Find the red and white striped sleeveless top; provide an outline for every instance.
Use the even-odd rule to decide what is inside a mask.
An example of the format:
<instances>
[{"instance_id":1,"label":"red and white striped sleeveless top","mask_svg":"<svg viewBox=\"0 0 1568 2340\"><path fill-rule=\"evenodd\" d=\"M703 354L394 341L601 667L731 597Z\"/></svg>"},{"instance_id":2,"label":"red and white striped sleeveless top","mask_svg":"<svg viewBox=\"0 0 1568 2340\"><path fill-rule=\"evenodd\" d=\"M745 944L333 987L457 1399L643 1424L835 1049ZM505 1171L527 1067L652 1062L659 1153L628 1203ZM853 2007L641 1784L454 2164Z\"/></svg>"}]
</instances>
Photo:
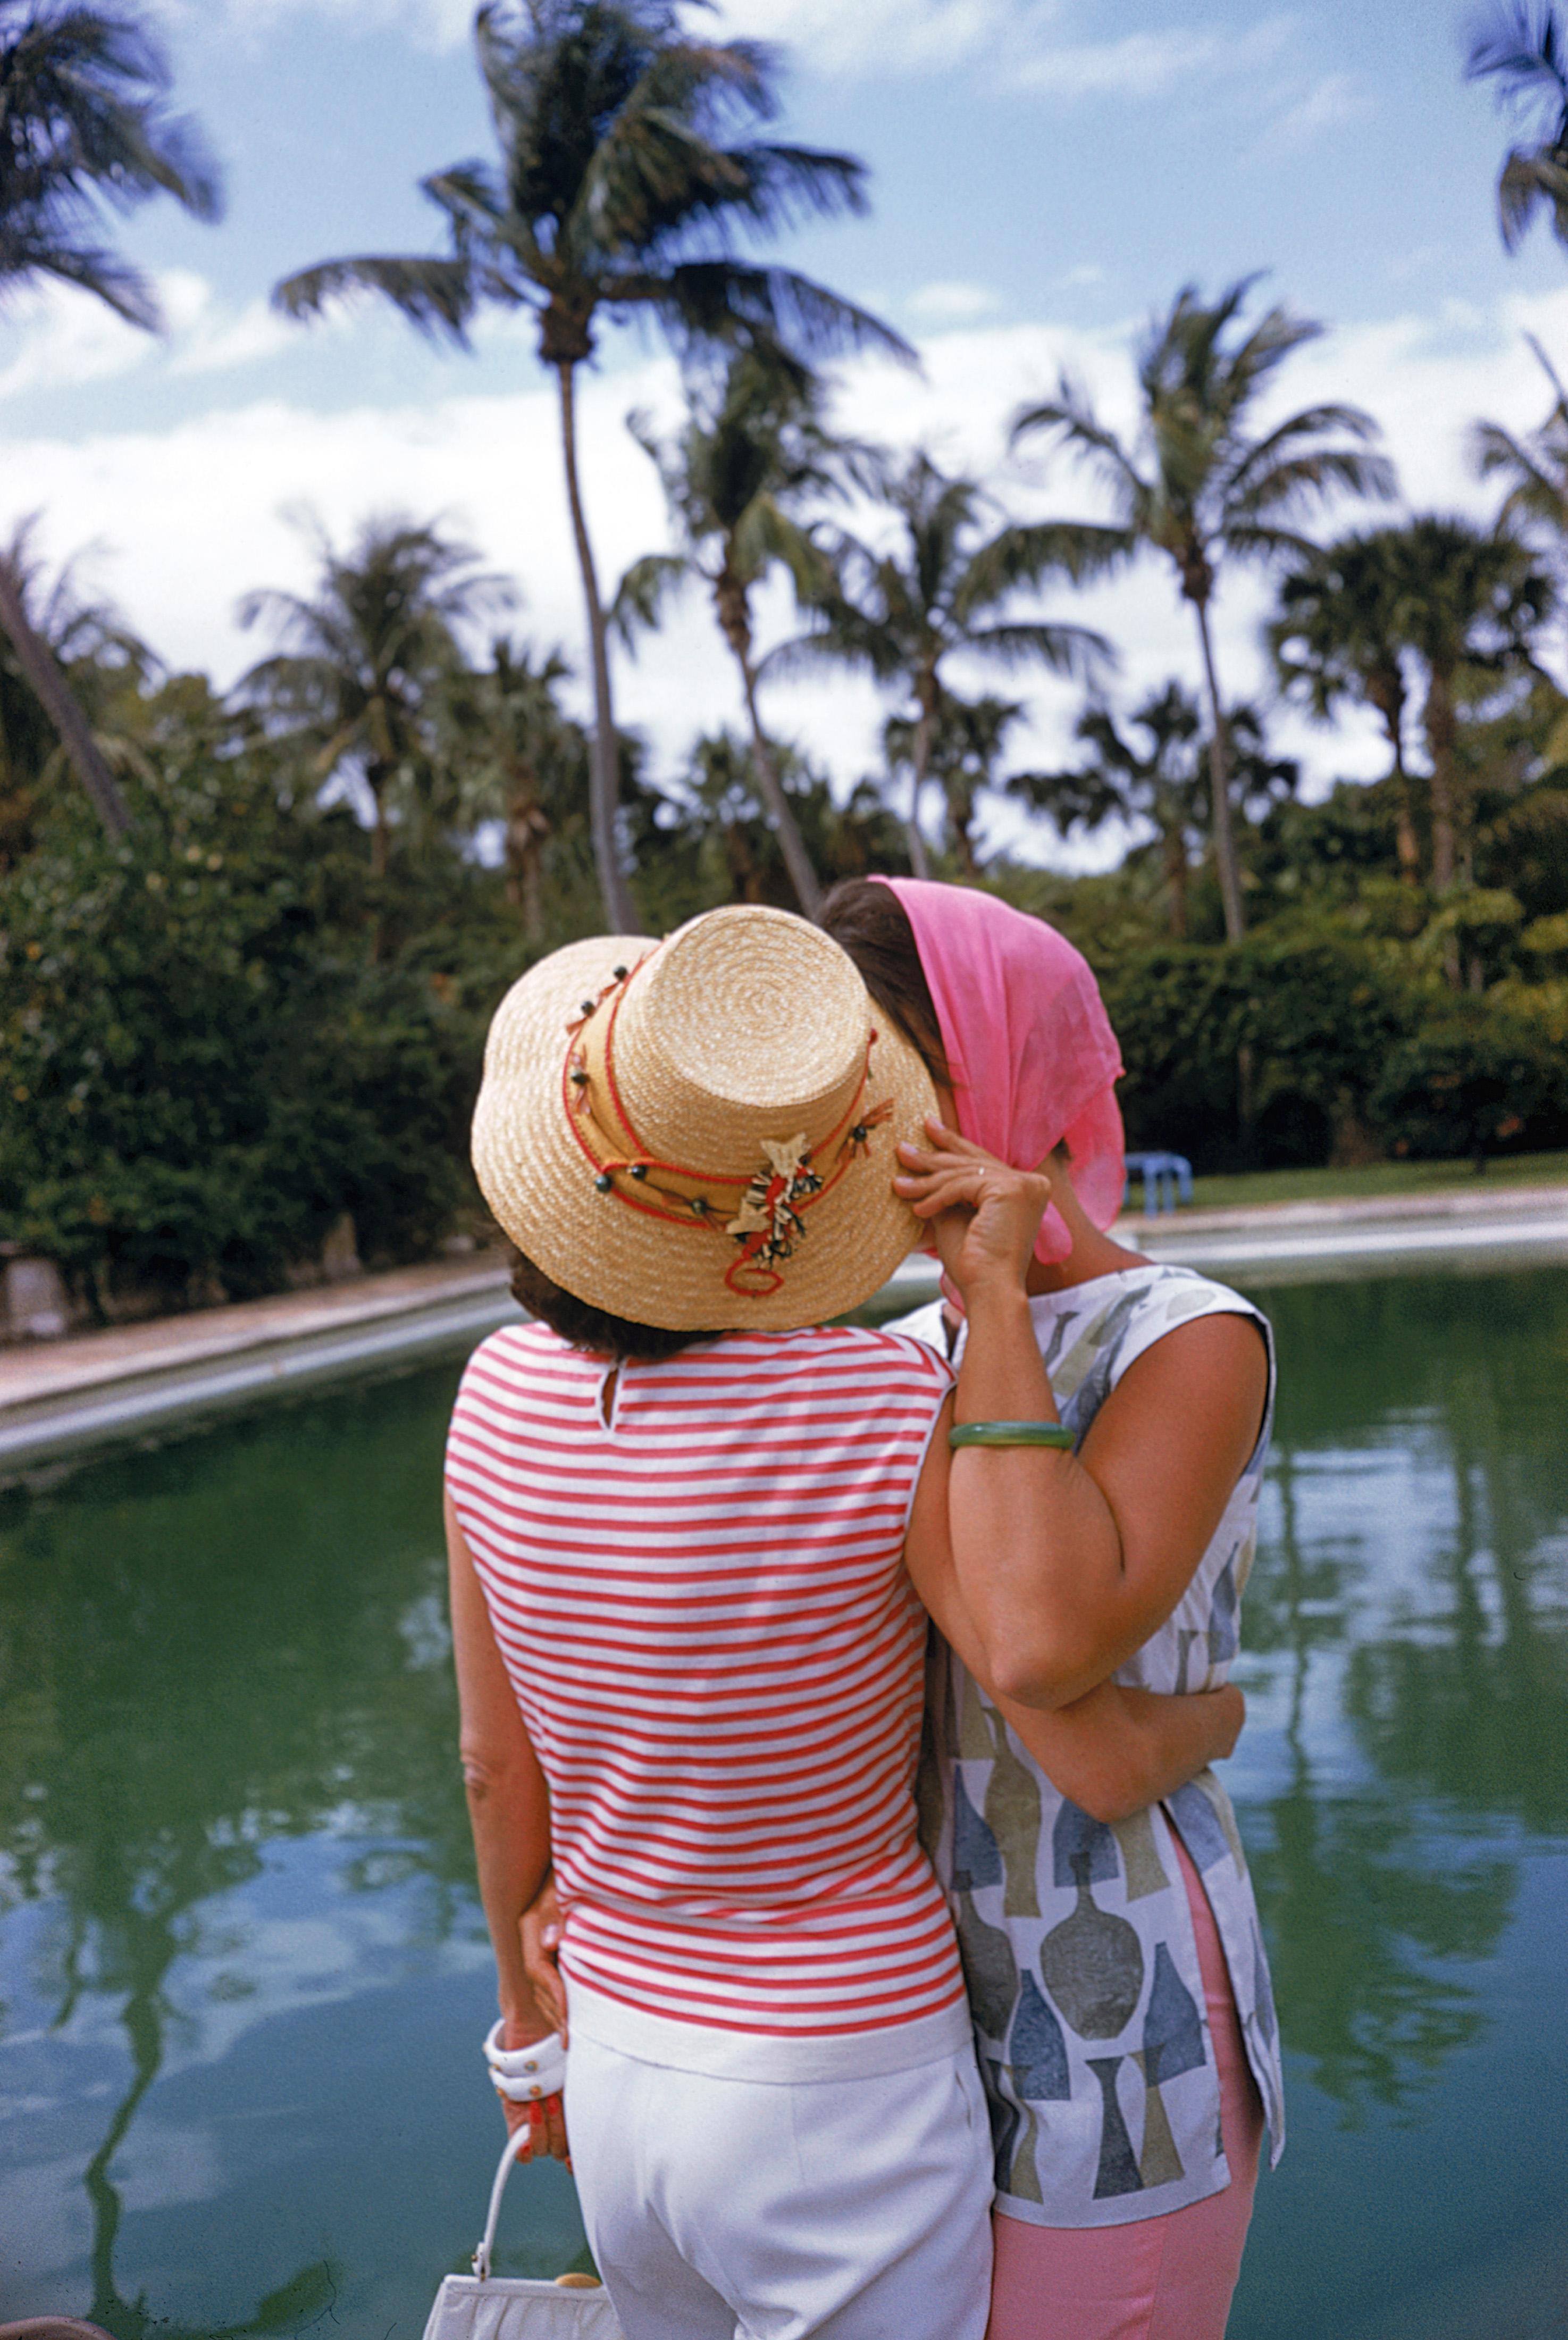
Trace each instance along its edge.
<instances>
[{"instance_id":1,"label":"red and white striped sleeveless top","mask_svg":"<svg viewBox=\"0 0 1568 2340\"><path fill-rule=\"evenodd\" d=\"M529 1734L550 1786L556 1874L567 1913L561 1963L569 1981L629 2011L778 2040L840 2039L962 2009L962 1978L944 1899L918 1843L912 1796L927 1623L901 1558L912 1494L952 1375L944 1363L912 1342L862 1328L729 1335L657 1363L622 1366L607 1428L599 1411L607 1368L537 1324L500 1331L479 1346L462 1380L448 1444L447 1479Z\"/></svg>"}]
</instances>

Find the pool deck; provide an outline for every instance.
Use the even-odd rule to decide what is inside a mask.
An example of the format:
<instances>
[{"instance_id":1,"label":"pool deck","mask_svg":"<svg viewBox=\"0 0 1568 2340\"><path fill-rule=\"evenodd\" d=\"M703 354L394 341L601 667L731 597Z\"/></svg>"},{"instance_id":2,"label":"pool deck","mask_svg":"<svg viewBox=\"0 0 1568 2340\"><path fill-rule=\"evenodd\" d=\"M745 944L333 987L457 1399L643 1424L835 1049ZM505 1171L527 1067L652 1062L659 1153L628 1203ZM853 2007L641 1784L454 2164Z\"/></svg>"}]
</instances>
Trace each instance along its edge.
<instances>
[{"instance_id":1,"label":"pool deck","mask_svg":"<svg viewBox=\"0 0 1568 2340\"><path fill-rule=\"evenodd\" d=\"M284 1394L459 1355L516 1313L500 1258L481 1253L325 1287L0 1351L0 1485L42 1474L91 1448L159 1441L222 1413ZM1158 1218L1125 1217L1114 1231L1121 1241L1149 1254L1261 1288L1273 1284L1437 1270L1461 1272L1568 1263L1568 1185L1508 1188L1478 1181L1474 1191L1189 1211ZM881 1295L883 1313L915 1304L936 1289L930 1263L912 1258Z\"/></svg>"}]
</instances>

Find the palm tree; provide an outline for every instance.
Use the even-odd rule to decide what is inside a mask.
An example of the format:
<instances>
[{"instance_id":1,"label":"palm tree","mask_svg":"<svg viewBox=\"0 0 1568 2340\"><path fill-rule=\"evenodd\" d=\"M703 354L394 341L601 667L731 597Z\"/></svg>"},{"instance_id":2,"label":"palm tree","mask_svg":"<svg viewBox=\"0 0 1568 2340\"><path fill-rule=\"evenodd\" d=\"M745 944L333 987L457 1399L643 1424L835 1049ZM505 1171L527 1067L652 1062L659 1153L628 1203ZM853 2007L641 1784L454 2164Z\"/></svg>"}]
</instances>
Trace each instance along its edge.
<instances>
[{"instance_id":1,"label":"palm tree","mask_svg":"<svg viewBox=\"0 0 1568 2340\"><path fill-rule=\"evenodd\" d=\"M530 943L537 946L545 936L544 873L550 843L586 813L587 755L584 731L561 709L557 693L571 671L558 650L537 656L528 648L498 637L491 645L489 669L461 677L446 696L445 709L455 733L452 760L464 766L463 803L468 817L498 817L502 822L507 891Z\"/></svg>"},{"instance_id":2,"label":"palm tree","mask_svg":"<svg viewBox=\"0 0 1568 2340\"><path fill-rule=\"evenodd\" d=\"M929 745L926 777L940 786L945 804L947 845L966 881L974 882L981 872L972 835L978 798L983 789L1020 792L1019 775L999 781L997 772L1009 734L1027 712L1023 704L988 694L968 700L942 685L938 692ZM918 719L894 715L883 725L883 750L890 769L912 768L920 728Z\"/></svg>"},{"instance_id":3,"label":"palm tree","mask_svg":"<svg viewBox=\"0 0 1568 2340\"><path fill-rule=\"evenodd\" d=\"M1411 887L1420 883L1420 853L1414 814L1412 780L1404 757L1406 702L1405 600L1408 583L1406 531L1395 528L1348 535L1329 545L1284 578L1268 638L1277 676L1286 694L1303 699L1317 721L1328 721L1346 699L1372 707L1383 723L1390 750L1395 808L1395 841L1401 878Z\"/></svg>"},{"instance_id":4,"label":"palm tree","mask_svg":"<svg viewBox=\"0 0 1568 2340\"><path fill-rule=\"evenodd\" d=\"M159 43L131 15L75 5L35 5L35 0L0 0L0 301L45 279L89 292L133 325L156 331L163 322L154 289L143 273L99 240L101 206L125 212L159 193L168 193L198 218L215 220L221 208L217 174L193 126L168 112L169 68ZM107 832L118 838L131 826L125 801L48 646L29 621L20 579L7 560L0 557L0 621L26 679L56 729Z\"/></svg>"},{"instance_id":5,"label":"palm tree","mask_svg":"<svg viewBox=\"0 0 1568 2340\"><path fill-rule=\"evenodd\" d=\"M1459 516L1423 515L1391 534L1399 579L1396 626L1398 639L1419 657L1428 679L1422 720L1431 769L1432 884L1440 895L1455 882L1465 809L1459 801L1455 759L1461 687L1534 667L1532 638L1553 612L1556 599L1551 581L1518 539L1500 525L1489 530Z\"/></svg>"},{"instance_id":6,"label":"palm tree","mask_svg":"<svg viewBox=\"0 0 1568 2340\"><path fill-rule=\"evenodd\" d=\"M345 552L318 534L319 580L311 596L263 588L245 597L237 613L243 627L265 620L284 647L250 669L238 687L242 698L267 709L281 729L310 750L318 779L356 766L373 801L372 869L380 878L388 868L389 802L394 782L416 771L432 751L437 698L462 664L457 630L486 610L507 605L515 596L505 580L476 570L473 550L442 536L437 529L394 517L368 520Z\"/></svg>"},{"instance_id":7,"label":"palm tree","mask_svg":"<svg viewBox=\"0 0 1568 2340\"><path fill-rule=\"evenodd\" d=\"M1090 464L1109 490L1115 530L1094 529L1089 545L1102 562L1111 552L1111 533L1123 558L1150 549L1168 557L1196 620L1208 697L1214 848L1228 939L1240 941L1245 921L1231 806L1229 741L1215 661L1209 612L1223 560L1270 561L1308 549L1287 523L1338 491L1380 497L1393 492L1393 469L1384 457L1365 451L1379 428L1363 410L1334 402L1303 409L1256 434L1248 428L1255 408L1287 360L1324 329L1276 306L1237 339L1231 336L1256 279L1247 277L1208 303L1188 284L1165 317L1153 322L1139 354L1141 434L1131 449L1100 418L1086 392L1063 374L1055 399L1022 409L1013 421L1013 442L1039 431L1048 432Z\"/></svg>"},{"instance_id":8,"label":"palm tree","mask_svg":"<svg viewBox=\"0 0 1568 2340\"><path fill-rule=\"evenodd\" d=\"M1123 731L1107 706L1091 704L1080 714L1074 734L1091 751L1084 764L1057 773L1024 775L1015 785L1016 791L1050 816L1064 834L1078 827L1091 831L1115 818L1128 822L1147 821L1155 828L1166 887L1168 917L1172 937L1184 941L1188 932L1188 883L1192 842L1205 833L1201 713L1197 702L1178 680L1171 679L1130 712L1128 724L1144 736L1141 742Z\"/></svg>"},{"instance_id":9,"label":"palm tree","mask_svg":"<svg viewBox=\"0 0 1568 2340\"><path fill-rule=\"evenodd\" d=\"M673 445L658 442L640 417L631 418L634 433L656 465L683 547L677 553L648 555L626 571L610 614L629 648L638 627L656 623L666 591L695 578L707 584L721 632L739 669L749 723L756 778L801 909L814 920L823 891L780 778L777 756L759 717L751 594L776 564L784 566L803 600L832 582L828 564L800 514L803 505L842 495L873 477L870 451L833 438L822 421L822 387L812 373L771 353L746 348L733 356L717 398L705 402L697 391L686 426Z\"/></svg>"},{"instance_id":10,"label":"palm tree","mask_svg":"<svg viewBox=\"0 0 1568 2340\"><path fill-rule=\"evenodd\" d=\"M1525 335L1552 388L1553 404L1543 422L1526 436L1517 437L1494 421L1480 421L1472 428L1469 451L1477 475L1484 479L1502 478L1507 488L1498 516L1499 524L1528 540L1543 544L1547 555L1562 562L1568 555L1568 392L1541 343L1532 335Z\"/></svg>"},{"instance_id":11,"label":"palm tree","mask_svg":"<svg viewBox=\"0 0 1568 2340\"><path fill-rule=\"evenodd\" d=\"M69 693L73 708L104 766L145 771L145 759L124 718L158 665L153 654L108 601L83 591L74 561L67 561L50 577L34 549L37 515L22 518L0 552L31 633L45 649ZM0 872L19 858L31 841L37 791L55 778L61 764L70 759L11 640L0 639Z\"/></svg>"},{"instance_id":12,"label":"palm tree","mask_svg":"<svg viewBox=\"0 0 1568 2340\"><path fill-rule=\"evenodd\" d=\"M856 666L903 694L910 725L911 797L906 828L912 868L918 878L930 876L930 859L919 820L922 794L930 768L943 689L942 665L955 654L1005 667L1037 662L1059 673L1089 676L1114 659L1106 639L1081 626L1011 616L1021 591L1055 572L1079 579L1092 572L1096 557L1091 530L1075 529L1065 545L1055 523L1006 523L988 536L981 533L985 500L974 481L943 474L925 451L917 451L883 493L902 526L895 549L882 554L849 534L836 538L835 580L814 598L814 629L772 652L764 666L787 671L826 660Z\"/></svg>"},{"instance_id":13,"label":"palm tree","mask_svg":"<svg viewBox=\"0 0 1568 2340\"><path fill-rule=\"evenodd\" d=\"M1549 211L1553 233L1560 243L1568 243L1568 36L1553 5L1531 5L1531 0L1511 0L1496 7L1473 32L1466 57L1465 79L1493 81L1505 110L1535 114L1538 134L1533 144L1511 147L1497 182L1500 223L1505 249L1515 251L1542 204Z\"/></svg>"},{"instance_id":14,"label":"palm tree","mask_svg":"<svg viewBox=\"0 0 1568 2340\"><path fill-rule=\"evenodd\" d=\"M735 231L774 232L799 214L863 208L863 167L849 156L746 135L776 110L772 53L754 43L695 41L681 29L677 0L527 0L520 8L480 7L475 35L501 159L499 169L471 162L425 179L422 189L442 213L451 246L447 257L351 257L321 263L283 281L273 297L289 314L311 315L340 294L369 290L390 299L419 329L466 347L470 319L487 302L534 312L540 360L557 380L567 491L586 602L595 714L591 778L594 846L607 919L616 931L634 932L636 921L616 838L617 759L605 614L581 494L577 446L576 372L593 353L600 316L649 315L687 349L742 339L820 349L871 343L909 356L906 346L863 311L798 273L740 261L730 249Z\"/></svg>"}]
</instances>

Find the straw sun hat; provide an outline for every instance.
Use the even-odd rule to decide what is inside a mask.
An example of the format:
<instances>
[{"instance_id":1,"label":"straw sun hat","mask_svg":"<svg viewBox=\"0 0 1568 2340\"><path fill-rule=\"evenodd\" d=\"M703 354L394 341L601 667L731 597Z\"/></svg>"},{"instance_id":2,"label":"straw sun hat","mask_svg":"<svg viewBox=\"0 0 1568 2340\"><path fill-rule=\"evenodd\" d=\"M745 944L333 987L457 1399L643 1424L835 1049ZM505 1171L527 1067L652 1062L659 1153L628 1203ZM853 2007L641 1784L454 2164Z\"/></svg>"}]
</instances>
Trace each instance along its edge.
<instances>
[{"instance_id":1,"label":"straw sun hat","mask_svg":"<svg viewBox=\"0 0 1568 2340\"><path fill-rule=\"evenodd\" d=\"M920 1236L921 1225L891 1189L899 1139L923 1141L922 1118L934 1111L934 1090L918 1054L873 1008L856 968L835 943L796 916L764 907L733 907L699 917L656 946L640 938L599 937L568 946L530 969L509 991L492 1022L471 1140L476 1175L499 1225L547 1276L587 1303L628 1320L670 1330L783 1329L819 1324L852 1309L876 1291Z\"/></svg>"}]
</instances>

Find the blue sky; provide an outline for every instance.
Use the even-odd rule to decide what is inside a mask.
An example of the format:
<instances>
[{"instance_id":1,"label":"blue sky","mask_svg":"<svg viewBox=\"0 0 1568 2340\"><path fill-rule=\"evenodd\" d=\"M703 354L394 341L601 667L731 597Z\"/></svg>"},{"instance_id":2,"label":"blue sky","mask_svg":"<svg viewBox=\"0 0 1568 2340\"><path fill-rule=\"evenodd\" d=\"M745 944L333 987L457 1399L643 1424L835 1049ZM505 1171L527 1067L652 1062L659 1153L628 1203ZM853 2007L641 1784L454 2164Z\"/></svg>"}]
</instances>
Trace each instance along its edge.
<instances>
[{"instance_id":1,"label":"blue sky","mask_svg":"<svg viewBox=\"0 0 1568 2340\"><path fill-rule=\"evenodd\" d=\"M1401 0L1339 0L1278 9L1236 0L729 0L719 22L785 45L789 132L862 154L872 166L872 216L793 237L788 257L877 306L922 347L924 380L862 366L843 383L843 420L976 468L1031 510L1087 508L1080 482L1004 463L1007 415L1069 362L1116 413L1127 411L1129 346L1143 320L1189 278L1211 287L1255 268L1270 271L1264 292L1335 326L1285 381L1290 401L1348 396L1381 416L1412 502L1478 503L1462 456L1465 425L1482 411L1526 425L1545 403L1524 329L1568 360L1568 257L1541 233L1514 262L1499 247L1492 189L1505 133L1486 95L1460 82L1462 12ZM488 149L465 0L161 0L182 102L201 118L228 172L229 214L216 231L152 207L125 231L126 246L163 282L172 333L151 344L68 292L22 303L0 322L0 520L41 507L43 541L56 557L93 544L90 570L170 659L232 676L258 649L232 625L233 601L254 582L303 583L309 557L286 512L308 504L335 530L373 509L438 512L524 586L523 627L575 649L579 621L555 453L553 411L522 321L495 321L471 359L432 352L395 319L368 311L307 331L271 316L265 295L280 273L347 249L430 248L435 220L414 189L420 173ZM656 483L622 426L629 405L674 413L674 373L649 342L611 332L585 403L587 487L608 573L663 538ZM695 608L625 672L621 701L667 764L696 730L735 717L732 680ZM1125 693L1194 667L1187 626L1163 576L1150 569L1072 607L1123 640ZM870 763L878 707L866 689L845 685L778 689L771 719L808 741L846 781ZM1259 589L1239 580L1222 604L1222 647L1233 690L1257 690ZM1288 727L1315 778L1379 768L1373 738ZM1063 748L1075 695L1044 685L1030 754Z\"/></svg>"}]
</instances>

